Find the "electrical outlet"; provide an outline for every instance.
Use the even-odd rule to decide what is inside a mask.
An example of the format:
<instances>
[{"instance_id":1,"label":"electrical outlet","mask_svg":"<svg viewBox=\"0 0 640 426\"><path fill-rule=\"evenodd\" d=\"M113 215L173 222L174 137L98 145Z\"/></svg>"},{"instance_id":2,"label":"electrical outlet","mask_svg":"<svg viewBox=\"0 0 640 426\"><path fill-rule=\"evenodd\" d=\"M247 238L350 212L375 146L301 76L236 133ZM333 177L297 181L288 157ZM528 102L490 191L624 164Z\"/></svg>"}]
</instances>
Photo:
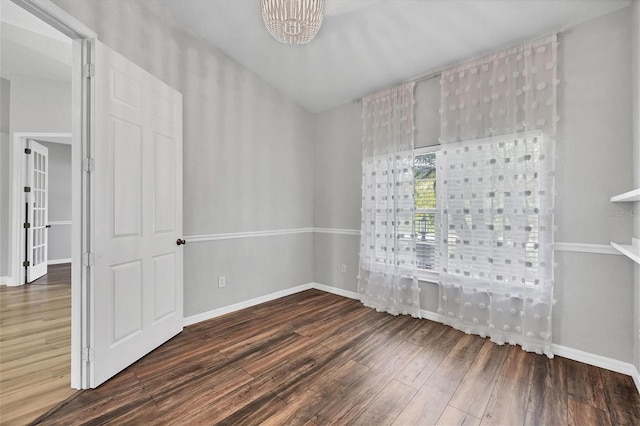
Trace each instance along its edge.
<instances>
[{"instance_id":1,"label":"electrical outlet","mask_svg":"<svg viewBox=\"0 0 640 426\"><path fill-rule=\"evenodd\" d=\"M341 272L344 273L348 272L347 271L347 266L344 264L342 264L341 268Z\"/></svg>"},{"instance_id":2,"label":"electrical outlet","mask_svg":"<svg viewBox=\"0 0 640 426\"><path fill-rule=\"evenodd\" d=\"M219 276L218 279L218 287L220 288L224 288L226 285L226 277L224 276Z\"/></svg>"}]
</instances>

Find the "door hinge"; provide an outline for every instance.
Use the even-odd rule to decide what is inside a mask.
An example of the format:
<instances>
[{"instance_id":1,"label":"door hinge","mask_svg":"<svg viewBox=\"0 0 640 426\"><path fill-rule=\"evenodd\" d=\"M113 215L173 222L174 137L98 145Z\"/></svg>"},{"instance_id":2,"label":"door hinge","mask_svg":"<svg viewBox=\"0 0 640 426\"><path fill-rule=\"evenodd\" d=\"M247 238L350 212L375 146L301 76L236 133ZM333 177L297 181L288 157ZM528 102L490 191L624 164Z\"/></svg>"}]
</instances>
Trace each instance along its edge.
<instances>
[{"instance_id":1,"label":"door hinge","mask_svg":"<svg viewBox=\"0 0 640 426\"><path fill-rule=\"evenodd\" d=\"M84 158L83 161L83 171L89 173L89 172L93 172L95 169L95 160L92 158Z\"/></svg>"},{"instance_id":2,"label":"door hinge","mask_svg":"<svg viewBox=\"0 0 640 426\"><path fill-rule=\"evenodd\" d=\"M27 193L31 192L31 187L27 187L29 186L25 187L24 188L24 192Z\"/></svg>"},{"instance_id":3,"label":"door hinge","mask_svg":"<svg viewBox=\"0 0 640 426\"><path fill-rule=\"evenodd\" d=\"M31 227L30 223L26 222L27 223L23 223L23 228L25 229L29 229Z\"/></svg>"},{"instance_id":4,"label":"door hinge","mask_svg":"<svg viewBox=\"0 0 640 426\"><path fill-rule=\"evenodd\" d=\"M83 78L89 78L94 77L95 73L95 68L94 64L84 64L83 67Z\"/></svg>"},{"instance_id":5,"label":"door hinge","mask_svg":"<svg viewBox=\"0 0 640 426\"><path fill-rule=\"evenodd\" d=\"M29 148L25 148L24 151L25 154L31 154L32 152L33 151Z\"/></svg>"},{"instance_id":6,"label":"door hinge","mask_svg":"<svg viewBox=\"0 0 640 426\"><path fill-rule=\"evenodd\" d=\"M83 256L83 266L88 267L90 267L94 265L94 257L93 253L84 253Z\"/></svg>"},{"instance_id":7,"label":"door hinge","mask_svg":"<svg viewBox=\"0 0 640 426\"><path fill-rule=\"evenodd\" d=\"M94 359L93 350L92 348L83 348L82 351L82 361L86 363L89 362L93 362Z\"/></svg>"},{"instance_id":8,"label":"door hinge","mask_svg":"<svg viewBox=\"0 0 640 426\"><path fill-rule=\"evenodd\" d=\"M30 266L30 262L28 261L24 261L22 265L24 266L22 267L28 267Z\"/></svg>"}]
</instances>

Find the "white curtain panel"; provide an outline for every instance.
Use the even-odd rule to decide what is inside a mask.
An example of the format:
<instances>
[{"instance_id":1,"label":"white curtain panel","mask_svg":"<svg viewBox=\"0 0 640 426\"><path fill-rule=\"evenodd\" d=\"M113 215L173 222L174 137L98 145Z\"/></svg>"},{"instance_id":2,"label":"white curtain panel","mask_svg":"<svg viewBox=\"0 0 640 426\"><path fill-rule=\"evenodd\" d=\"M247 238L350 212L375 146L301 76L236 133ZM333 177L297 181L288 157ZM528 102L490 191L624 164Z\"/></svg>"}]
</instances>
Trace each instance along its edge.
<instances>
[{"instance_id":1,"label":"white curtain panel","mask_svg":"<svg viewBox=\"0 0 640 426\"><path fill-rule=\"evenodd\" d=\"M556 91L557 83L557 36L553 35L540 40L534 41L450 68L442 73L441 82L441 144L449 143L539 129L547 136L556 135L557 109Z\"/></svg>"},{"instance_id":2,"label":"white curtain panel","mask_svg":"<svg viewBox=\"0 0 640 426\"><path fill-rule=\"evenodd\" d=\"M414 83L409 83L363 98L363 116L362 211L360 265L358 290L363 304L374 309L396 315L405 313L420 318L419 289L416 273L416 251L414 233L414 178L413 174L414 124Z\"/></svg>"},{"instance_id":3,"label":"white curtain panel","mask_svg":"<svg viewBox=\"0 0 640 426\"><path fill-rule=\"evenodd\" d=\"M498 344L519 344L524 349L552 357L553 255L554 153L556 117L556 37L552 36L452 68L442 74L441 149L437 156L438 178L437 196L441 219L437 237L440 242L439 261L441 266L439 311L445 323L465 332L489 337Z\"/></svg>"}]
</instances>

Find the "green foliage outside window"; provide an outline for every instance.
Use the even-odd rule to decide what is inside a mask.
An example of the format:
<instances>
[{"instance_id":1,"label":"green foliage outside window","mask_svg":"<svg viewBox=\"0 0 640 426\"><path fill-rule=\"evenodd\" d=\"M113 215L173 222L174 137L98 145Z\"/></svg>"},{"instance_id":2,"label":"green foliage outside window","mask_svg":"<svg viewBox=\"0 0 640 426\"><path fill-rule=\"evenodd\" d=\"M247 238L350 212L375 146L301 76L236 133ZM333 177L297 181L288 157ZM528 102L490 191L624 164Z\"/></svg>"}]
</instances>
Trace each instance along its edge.
<instances>
[{"instance_id":1,"label":"green foliage outside window","mask_svg":"<svg viewBox=\"0 0 640 426\"><path fill-rule=\"evenodd\" d=\"M416 212L415 217L415 228L417 257L419 269L430 270L434 270L435 252L435 221L436 217L435 213L436 203L436 157L435 153L428 153L414 156L414 191Z\"/></svg>"}]
</instances>

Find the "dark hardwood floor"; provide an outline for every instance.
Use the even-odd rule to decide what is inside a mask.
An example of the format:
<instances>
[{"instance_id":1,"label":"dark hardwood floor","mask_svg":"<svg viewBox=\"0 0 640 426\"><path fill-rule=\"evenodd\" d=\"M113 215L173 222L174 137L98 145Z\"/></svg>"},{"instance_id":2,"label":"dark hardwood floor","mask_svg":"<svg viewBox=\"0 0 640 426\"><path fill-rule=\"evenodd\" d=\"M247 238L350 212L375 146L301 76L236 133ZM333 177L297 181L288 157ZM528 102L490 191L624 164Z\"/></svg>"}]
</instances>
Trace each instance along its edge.
<instances>
[{"instance_id":1,"label":"dark hardwood floor","mask_svg":"<svg viewBox=\"0 0 640 426\"><path fill-rule=\"evenodd\" d=\"M39 424L216 424L243 425L264 423L276 425L293 424L307 425L344 424L381 425L478 424L521 425L527 424L578 425L640 424L640 397L630 377L558 357L551 359L522 351L518 346L499 346L479 337L465 334L435 322L379 313L362 306L359 302L314 290L310 290L192 326L97 389L79 392L39 420Z\"/></svg>"}]
</instances>

